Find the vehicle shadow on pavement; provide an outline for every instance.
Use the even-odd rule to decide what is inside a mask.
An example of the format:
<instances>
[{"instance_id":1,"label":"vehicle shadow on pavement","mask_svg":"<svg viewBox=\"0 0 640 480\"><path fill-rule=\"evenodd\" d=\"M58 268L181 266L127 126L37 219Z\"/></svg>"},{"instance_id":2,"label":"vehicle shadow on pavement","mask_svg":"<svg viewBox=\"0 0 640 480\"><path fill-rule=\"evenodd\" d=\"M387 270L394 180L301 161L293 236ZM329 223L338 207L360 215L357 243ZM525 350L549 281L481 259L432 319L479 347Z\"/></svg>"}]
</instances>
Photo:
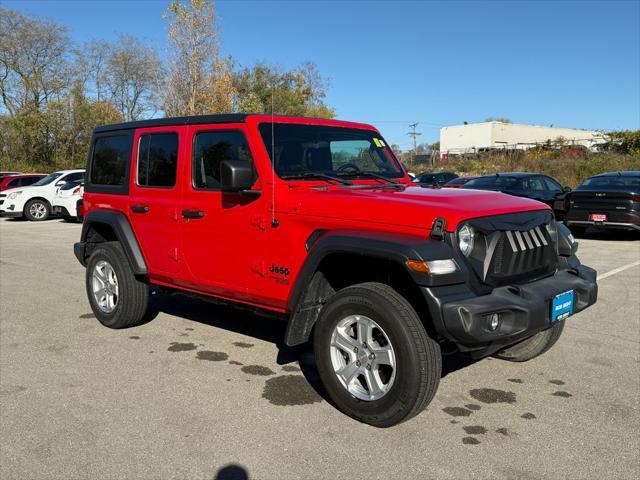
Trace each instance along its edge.
<instances>
[{"instance_id":1,"label":"vehicle shadow on pavement","mask_svg":"<svg viewBox=\"0 0 640 480\"><path fill-rule=\"evenodd\" d=\"M182 294L161 294L153 295L146 321L151 321L160 312L214 327L237 333L275 344L278 350L276 363L281 366L297 363L303 375L311 387L325 400L331 403L323 387L315 365L314 354L310 343L294 347L290 347L284 344L285 333L287 324L282 319L249 311L217 304Z\"/></svg>"}]
</instances>

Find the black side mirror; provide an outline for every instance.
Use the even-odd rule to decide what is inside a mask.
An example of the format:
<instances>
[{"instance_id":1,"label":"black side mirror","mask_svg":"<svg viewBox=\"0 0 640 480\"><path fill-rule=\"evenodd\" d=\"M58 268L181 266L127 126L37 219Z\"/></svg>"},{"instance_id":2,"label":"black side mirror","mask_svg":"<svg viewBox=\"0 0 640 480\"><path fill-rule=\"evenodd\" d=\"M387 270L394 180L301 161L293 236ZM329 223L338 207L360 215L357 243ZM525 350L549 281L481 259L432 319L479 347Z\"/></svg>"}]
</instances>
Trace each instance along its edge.
<instances>
[{"instance_id":1,"label":"black side mirror","mask_svg":"<svg viewBox=\"0 0 640 480\"><path fill-rule=\"evenodd\" d=\"M571 187L565 186L564 186L562 190L563 192L568 193L572 191Z\"/></svg>"},{"instance_id":2,"label":"black side mirror","mask_svg":"<svg viewBox=\"0 0 640 480\"><path fill-rule=\"evenodd\" d=\"M251 165L248 161L232 160L221 161L220 168L222 190L228 192L242 192L246 190L250 190L254 182L254 178L253 169Z\"/></svg>"}]
</instances>

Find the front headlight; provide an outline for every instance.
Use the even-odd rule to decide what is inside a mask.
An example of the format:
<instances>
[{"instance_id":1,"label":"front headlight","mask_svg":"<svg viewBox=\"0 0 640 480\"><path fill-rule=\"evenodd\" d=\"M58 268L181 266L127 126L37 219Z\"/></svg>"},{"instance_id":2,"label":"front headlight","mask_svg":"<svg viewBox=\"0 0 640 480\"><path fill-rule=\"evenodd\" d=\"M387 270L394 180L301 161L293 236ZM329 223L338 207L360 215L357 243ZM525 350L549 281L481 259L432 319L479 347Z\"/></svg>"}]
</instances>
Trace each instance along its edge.
<instances>
[{"instance_id":1,"label":"front headlight","mask_svg":"<svg viewBox=\"0 0 640 480\"><path fill-rule=\"evenodd\" d=\"M11 200L14 199L22 193L21 191L17 191L17 192L10 193L7 198Z\"/></svg>"},{"instance_id":2,"label":"front headlight","mask_svg":"<svg viewBox=\"0 0 640 480\"><path fill-rule=\"evenodd\" d=\"M472 228L466 225L465 225L458 231L458 237L459 249L464 255L468 257L473 249L474 237L474 233Z\"/></svg>"}]
</instances>

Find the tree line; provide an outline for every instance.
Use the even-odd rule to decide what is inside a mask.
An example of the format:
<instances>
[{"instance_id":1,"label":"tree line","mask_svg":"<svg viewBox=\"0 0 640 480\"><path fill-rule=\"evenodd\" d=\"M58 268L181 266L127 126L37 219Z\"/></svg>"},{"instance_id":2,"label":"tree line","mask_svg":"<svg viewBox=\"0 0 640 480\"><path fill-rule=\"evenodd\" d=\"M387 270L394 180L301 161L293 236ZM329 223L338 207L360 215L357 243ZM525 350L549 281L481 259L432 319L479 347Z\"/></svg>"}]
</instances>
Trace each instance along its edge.
<instances>
[{"instance_id":1,"label":"tree line","mask_svg":"<svg viewBox=\"0 0 640 480\"><path fill-rule=\"evenodd\" d=\"M310 61L290 69L262 62L249 66L239 66L230 56L222 56L219 30L213 0L172 0L163 15L168 26L168 55L161 57L156 47L133 35L123 34L110 41L95 39L79 45L71 41L67 26L31 17L12 9L0 8L0 170L41 171L82 166L85 162L92 131L98 125L156 117L238 112L287 114L332 118L336 113L324 102L328 81Z\"/></svg>"}]
</instances>

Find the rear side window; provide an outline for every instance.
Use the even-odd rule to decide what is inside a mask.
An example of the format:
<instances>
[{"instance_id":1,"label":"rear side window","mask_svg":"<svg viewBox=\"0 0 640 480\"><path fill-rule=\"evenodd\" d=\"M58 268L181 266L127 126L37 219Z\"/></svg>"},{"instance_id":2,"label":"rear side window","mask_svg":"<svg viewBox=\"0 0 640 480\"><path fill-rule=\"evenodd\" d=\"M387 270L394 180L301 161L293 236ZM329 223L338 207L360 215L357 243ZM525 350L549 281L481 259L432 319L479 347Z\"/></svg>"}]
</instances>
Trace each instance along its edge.
<instances>
[{"instance_id":1,"label":"rear side window","mask_svg":"<svg viewBox=\"0 0 640 480\"><path fill-rule=\"evenodd\" d=\"M33 177L26 177L22 178L21 183L22 186L28 186L33 184L43 177L35 176Z\"/></svg>"},{"instance_id":2,"label":"rear side window","mask_svg":"<svg viewBox=\"0 0 640 480\"><path fill-rule=\"evenodd\" d=\"M19 178L10 181L7 186L10 187L18 186L21 185L21 182Z\"/></svg>"},{"instance_id":3,"label":"rear side window","mask_svg":"<svg viewBox=\"0 0 640 480\"><path fill-rule=\"evenodd\" d=\"M541 177L545 183L547 188L547 190L554 191L560 191L562 190L562 186L557 182L553 179L549 177Z\"/></svg>"},{"instance_id":4,"label":"rear side window","mask_svg":"<svg viewBox=\"0 0 640 480\"><path fill-rule=\"evenodd\" d=\"M138 185L145 187L173 187L176 183L177 162L178 154L178 135L175 133L164 133L162 134L152 134L142 135L139 140L137 169L138 167L137 180Z\"/></svg>"},{"instance_id":5,"label":"rear side window","mask_svg":"<svg viewBox=\"0 0 640 480\"><path fill-rule=\"evenodd\" d=\"M117 186L125 185L126 179L127 165L130 158L130 137L126 135L98 137L94 145L90 179L92 184L96 185Z\"/></svg>"},{"instance_id":6,"label":"rear side window","mask_svg":"<svg viewBox=\"0 0 640 480\"><path fill-rule=\"evenodd\" d=\"M204 189L217 190L221 188L220 179L220 165L223 160L237 160L252 161L248 144L243 133L239 131L213 131L211 132L200 132L195 135L193 147L192 172L193 186L197 189Z\"/></svg>"},{"instance_id":7,"label":"rear side window","mask_svg":"<svg viewBox=\"0 0 640 480\"><path fill-rule=\"evenodd\" d=\"M61 179L62 180L66 182L77 182L84 181L84 172L76 172L78 173L73 173L66 176Z\"/></svg>"}]
</instances>

